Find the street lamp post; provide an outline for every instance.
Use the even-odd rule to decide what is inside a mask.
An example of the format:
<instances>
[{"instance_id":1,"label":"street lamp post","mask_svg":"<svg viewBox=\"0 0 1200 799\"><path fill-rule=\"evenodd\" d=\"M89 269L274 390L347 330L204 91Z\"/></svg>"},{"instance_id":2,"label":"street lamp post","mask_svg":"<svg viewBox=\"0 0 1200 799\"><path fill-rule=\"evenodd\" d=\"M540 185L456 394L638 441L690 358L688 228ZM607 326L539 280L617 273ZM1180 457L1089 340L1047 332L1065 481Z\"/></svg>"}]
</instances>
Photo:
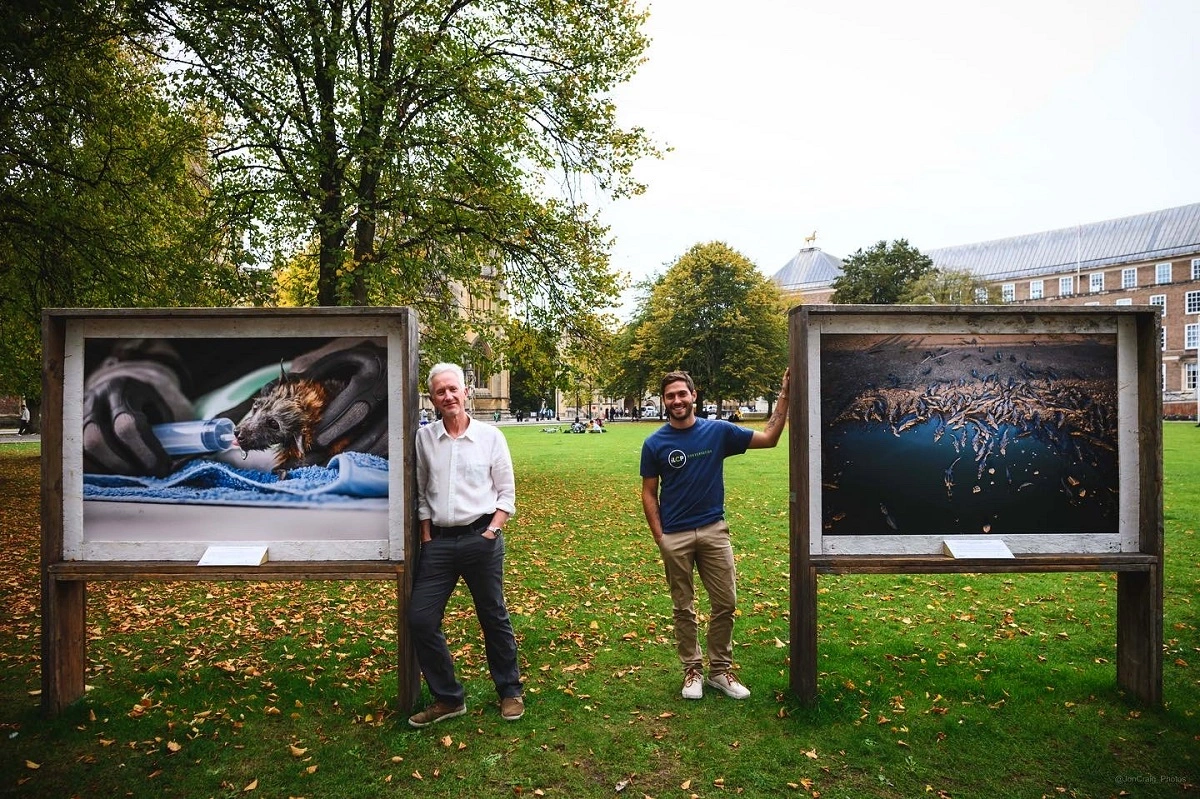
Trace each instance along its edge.
<instances>
[{"instance_id":1,"label":"street lamp post","mask_svg":"<svg viewBox=\"0 0 1200 799\"><path fill-rule=\"evenodd\" d=\"M464 370L464 375L467 383L466 388L467 412L469 416L473 416L473 405L474 387L475 373L472 367L468 366Z\"/></svg>"}]
</instances>

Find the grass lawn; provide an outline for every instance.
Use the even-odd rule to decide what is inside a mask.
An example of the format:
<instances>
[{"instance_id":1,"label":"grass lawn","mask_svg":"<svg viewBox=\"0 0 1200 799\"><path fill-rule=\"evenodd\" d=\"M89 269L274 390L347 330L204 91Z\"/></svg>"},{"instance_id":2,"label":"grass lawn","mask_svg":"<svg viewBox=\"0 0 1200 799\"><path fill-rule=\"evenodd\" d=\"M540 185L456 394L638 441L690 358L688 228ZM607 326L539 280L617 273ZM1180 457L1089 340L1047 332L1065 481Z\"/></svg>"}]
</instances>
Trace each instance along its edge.
<instances>
[{"instance_id":1,"label":"grass lawn","mask_svg":"<svg viewBox=\"0 0 1200 799\"><path fill-rule=\"evenodd\" d=\"M537 424L505 428L517 466L519 513L508 526L507 594L521 648L528 710L519 723L501 721L469 599L460 588L447 615L447 633L467 686L468 716L416 731L395 708L395 603L391 585L379 583L91 583L88 587L89 655L86 698L53 720L39 711L38 445L0 445L0 795L39 797L377 797L381 796L714 797L1180 797L1200 794L1200 430L1190 423L1165 424L1166 595L1163 708L1142 707L1115 687L1115 574L823 576L819 597L820 695L815 707L801 707L787 691L788 592L787 447L727 460L727 508L740 575L734 658L753 696L739 703L710 691L701 702L682 701L667 589L640 507L639 450L654 424L613 424L605 435L548 435Z\"/></svg>"}]
</instances>

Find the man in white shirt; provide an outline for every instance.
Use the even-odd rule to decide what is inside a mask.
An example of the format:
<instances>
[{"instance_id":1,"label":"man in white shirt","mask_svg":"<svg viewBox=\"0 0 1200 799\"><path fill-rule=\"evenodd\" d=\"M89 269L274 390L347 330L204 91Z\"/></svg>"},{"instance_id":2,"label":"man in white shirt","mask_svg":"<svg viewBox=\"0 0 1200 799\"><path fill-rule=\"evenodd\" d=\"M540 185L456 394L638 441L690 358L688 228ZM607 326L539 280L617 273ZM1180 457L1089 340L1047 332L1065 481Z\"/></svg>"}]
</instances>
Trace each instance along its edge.
<instances>
[{"instance_id":1,"label":"man in white shirt","mask_svg":"<svg viewBox=\"0 0 1200 799\"><path fill-rule=\"evenodd\" d=\"M490 673L499 696L502 717L513 722L523 716L524 706L515 638L503 595L504 524L515 511L515 482L511 458L505 438L496 427L472 420L466 409L465 379L460 366L441 362L431 368L427 384L434 405L442 419L419 428L416 438L417 472L417 498L422 547L415 574L408 616L410 633L422 672L435 702L409 718L411 726L422 727L466 713L464 686L455 676L454 664L441 628L446 606L461 576L469 588L483 632Z\"/></svg>"}]
</instances>

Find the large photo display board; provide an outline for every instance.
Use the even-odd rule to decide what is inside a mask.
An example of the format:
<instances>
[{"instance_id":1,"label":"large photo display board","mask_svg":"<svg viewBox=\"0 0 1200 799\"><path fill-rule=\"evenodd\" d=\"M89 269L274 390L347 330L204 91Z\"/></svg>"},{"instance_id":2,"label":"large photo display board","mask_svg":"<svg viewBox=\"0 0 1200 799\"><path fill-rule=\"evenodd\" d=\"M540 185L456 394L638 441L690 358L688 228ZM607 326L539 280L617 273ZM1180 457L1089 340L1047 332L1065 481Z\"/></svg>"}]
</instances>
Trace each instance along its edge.
<instances>
[{"instance_id":1,"label":"large photo display board","mask_svg":"<svg viewBox=\"0 0 1200 799\"><path fill-rule=\"evenodd\" d=\"M200 561L215 552L259 550L271 561L403 560L405 547L405 428L410 414L412 314L406 309L359 309L353 314L226 309L210 312L191 310L64 313L61 419L62 455L63 561ZM130 428L140 413L167 454L145 451L145 432Z\"/></svg>"},{"instance_id":2,"label":"large photo display board","mask_svg":"<svg viewBox=\"0 0 1200 799\"><path fill-rule=\"evenodd\" d=\"M877 554L942 555L946 541L981 539L1002 541L1011 552L1138 552L1139 485L1138 382L1135 317L1089 308L1089 313L1036 312L1008 313L909 313L841 309L807 309L801 346L809 364L799 403L807 423L808 532L811 555Z\"/></svg>"},{"instance_id":3,"label":"large photo display board","mask_svg":"<svg viewBox=\"0 0 1200 799\"><path fill-rule=\"evenodd\" d=\"M86 589L87 582L142 580L387 580L395 583L397 620L405 619L411 586L410 555L415 551L413 486L417 383L417 317L410 308L157 308L153 309L48 309L43 312L42 561L42 705L49 714L59 712L84 695L88 640ZM419 694L419 673L408 637L397 628L398 705L407 710Z\"/></svg>"},{"instance_id":4,"label":"large photo display board","mask_svg":"<svg viewBox=\"0 0 1200 799\"><path fill-rule=\"evenodd\" d=\"M1161 328L1158 308L1079 306L823 306L799 306L790 311L792 398L790 409L790 677L792 689L805 701L815 700L818 683L818 576L854 573L975 573L1111 571L1117 574L1116 633L1116 683L1143 701L1157 705L1162 697L1163 562Z\"/></svg>"}]
</instances>

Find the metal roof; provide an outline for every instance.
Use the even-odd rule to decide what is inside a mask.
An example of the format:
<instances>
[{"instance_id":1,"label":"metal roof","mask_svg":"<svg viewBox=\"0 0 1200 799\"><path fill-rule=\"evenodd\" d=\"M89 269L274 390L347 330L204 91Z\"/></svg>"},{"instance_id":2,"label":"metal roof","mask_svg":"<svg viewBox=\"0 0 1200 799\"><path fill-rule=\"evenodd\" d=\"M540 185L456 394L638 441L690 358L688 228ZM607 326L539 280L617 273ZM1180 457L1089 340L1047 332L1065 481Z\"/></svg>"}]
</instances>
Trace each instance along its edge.
<instances>
[{"instance_id":1,"label":"metal roof","mask_svg":"<svg viewBox=\"0 0 1200 799\"><path fill-rule=\"evenodd\" d=\"M935 249L926 252L938 269L968 271L988 281L1034 277L1073 269L1092 270L1111 265L1200 254L1200 203L1054 230L971 244ZM841 260L814 247L803 249L771 278L782 290L807 291L827 287L843 273Z\"/></svg>"},{"instance_id":2,"label":"metal roof","mask_svg":"<svg viewBox=\"0 0 1200 799\"><path fill-rule=\"evenodd\" d=\"M814 247L801 250L770 278L784 291L799 291L825 287L842 274L842 264L841 260Z\"/></svg>"},{"instance_id":3,"label":"metal roof","mask_svg":"<svg viewBox=\"0 0 1200 799\"><path fill-rule=\"evenodd\" d=\"M968 271L989 281L1057 273L1071 269L1090 270L1110 265L1172 257L1200 252L1200 203L1138 215L985 242L931 250L926 252L937 268Z\"/></svg>"}]
</instances>

